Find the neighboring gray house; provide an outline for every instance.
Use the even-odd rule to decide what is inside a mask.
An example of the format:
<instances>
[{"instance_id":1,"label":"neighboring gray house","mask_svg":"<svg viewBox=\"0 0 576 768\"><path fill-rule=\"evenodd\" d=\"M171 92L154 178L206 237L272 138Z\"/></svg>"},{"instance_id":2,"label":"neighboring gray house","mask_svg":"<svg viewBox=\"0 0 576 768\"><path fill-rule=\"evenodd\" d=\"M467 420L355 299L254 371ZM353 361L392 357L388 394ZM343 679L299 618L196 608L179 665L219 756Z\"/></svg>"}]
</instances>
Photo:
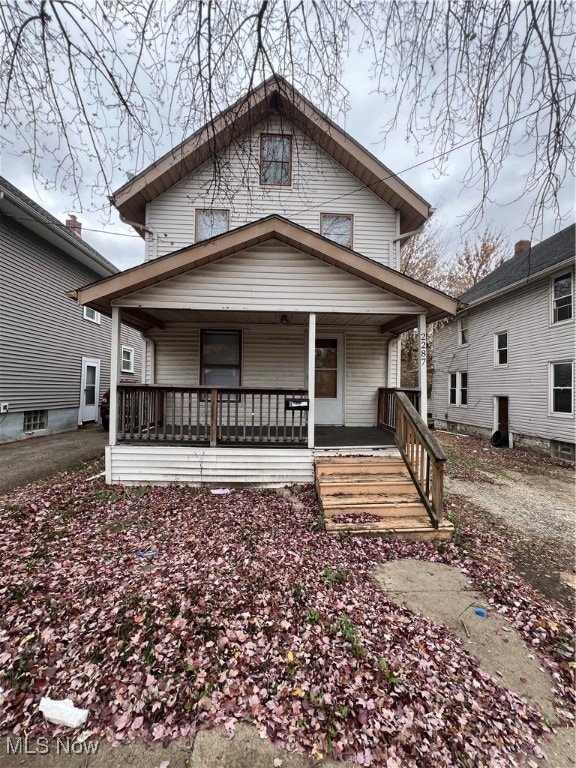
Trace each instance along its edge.
<instances>
[{"instance_id":1,"label":"neighboring gray house","mask_svg":"<svg viewBox=\"0 0 576 768\"><path fill-rule=\"evenodd\" d=\"M493 436L493 442L535 448L559 457L574 460L575 429L574 380L575 337L574 304L575 225L573 225L532 247L529 241L517 242L515 255L460 297L463 307L457 318L434 333L433 414L436 427L472 434Z\"/></svg>"},{"instance_id":2,"label":"neighboring gray house","mask_svg":"<svg viewBox=\"0 0 576 768\"><path fill-rule=\"evenodd\" d=\"M77 306L65 293L72 288L116 274L118 270L80 238L81 226L74 218L64 225L7 181L0 176L0 443L38 435L74 429L86 422L99 421L98 405L101 394L109 387L111 326L109 319L90 309ZM124 380L141 381L142 336L139 332L123 326L121 335L122 345L121 375Z\"/></svg>"}]
</instances>

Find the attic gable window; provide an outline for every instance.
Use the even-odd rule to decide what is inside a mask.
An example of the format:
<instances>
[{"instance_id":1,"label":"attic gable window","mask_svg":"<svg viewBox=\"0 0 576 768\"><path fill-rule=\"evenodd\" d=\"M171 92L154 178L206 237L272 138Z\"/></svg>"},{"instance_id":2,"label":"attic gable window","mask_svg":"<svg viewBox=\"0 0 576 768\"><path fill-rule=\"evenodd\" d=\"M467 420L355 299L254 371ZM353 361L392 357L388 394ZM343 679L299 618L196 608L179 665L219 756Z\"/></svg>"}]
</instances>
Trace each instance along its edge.
<instances>
[{"instance_id":1,"label":"attic gable window","mask_svg":"<svg viewBox=\"0 0 576 768\"><path fill-rule=\"evenodd\" d=\"M286 186L290 186L291 182L292 148L292 137L278 134L261 134L260 159L260 183L263 185Z\"/></svg>"},{"instance_id":2,"label":"attic gable window","mask_svg":"<svg viewBox=\"0 0 576 768\"><path fill-rule=\"evenodd\" d=\"M320 224L321 233L325 238L352 249L353 216L349 214L334 214L322 213Z\"/></svg>"},{"instance_id":3,"label":"attic gable window","mask_svg":"<svg viewBox=\"0 0 576 768\"><path fill-rule=\"evenodd\" d=\"M229 210L223 209L196 209L195 216L195 242L203 241L224 233L228 231L229 227Z\"/></svg>"}]
</instances>

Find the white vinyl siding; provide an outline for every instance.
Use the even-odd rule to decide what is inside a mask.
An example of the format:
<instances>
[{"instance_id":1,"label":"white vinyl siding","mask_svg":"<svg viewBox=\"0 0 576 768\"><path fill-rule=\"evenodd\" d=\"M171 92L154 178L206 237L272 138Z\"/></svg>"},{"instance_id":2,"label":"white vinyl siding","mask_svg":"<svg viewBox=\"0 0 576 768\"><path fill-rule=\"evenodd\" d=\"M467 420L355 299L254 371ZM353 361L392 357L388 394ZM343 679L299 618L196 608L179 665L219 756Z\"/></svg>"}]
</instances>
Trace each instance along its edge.
<instances>
[{"instance_id":1,"label":"white vinyl siding","mask_svg":"<svg viewBox=\"0 0 576 768\"><path fill-rule=\"evenodd\" d=\"M152 484L167 485L172 483L234 485L282 486L291 483L311 483L313 479L313 456L311 450L304 448L259 448L245 447L217 448L163 445L159 446L125 445L106 447L106 482L130 485Z\"/></svg>"},{"instance_id":2,"label":"white vinyl siding","mask_svg":"<svg viewBox=\"0 0 576 768\"><path fill-rule=\"evenodd\" d=\"M307 327L278 325L255 325L242 328L243 345L242 354L242 387L307 388ZM378 327L346 327L345 331L337 326L318 327L318 334L328 334L337 330L345 333L345 409L347 426L372 426L376 424L377 389L386 385L388 340L380 332ZM197 386L200 380L200 326L182 322L165 324L164 330L148 332L155 344L155 384Z\"/></svg>"},{"instance_id":3,"label":"white vinyl siding","mask_svg":"<svg viewBox=\"0 0 576 768\"><path fill-rule=\"evenodd\" d=\"M155 233L154 239L147 241L147 259L161 256L195 242L194 223L194 208L216 208L230 210L230 230L269 215L277 214L320 234L320 213L354 215L354 249L379 262L397 268L396 258L397 250L391 241L397 236L397 213L300 131L294 130L292 145L292 177L290 186L263 186L259 184L260 164L260 133L292 133L292 128L277 117L256 126L246 138L222 152L217 158L223 185L216 190L213 180L214 163L210 161L147 205L147 224Z\"/></svg>"},{"instance_id":4,"label":"white vinyl siding","mask_svg":"<svg viewBox=\"0 0 576 768\"><path fill-rule=\"evenodd\" d=\"M509 429L514 434L552 440L574 442L574 418L550 417L550 362L571 359L574 353L574 323L550 325L550 278L543 278L487 303L469 309L469 341L466 347L459 345L459 325L455 320L434 333L433 415L436 420L465 424L491 433L494 429L494 397L509 397ZM449 403L448 374L460 370L468 370L469 399L468 408L464 410ZM505 367L494 368L494 335L501 332L506 328L509 348L512 352Z\"/></svg>"},{"instance_id":5,"label":"white vinyl siding","mask_svg":"<svg viewBox=\"0 0 576 768\"><path fill-rule=\"evenodd\" d=\"M251 311L294 312L331 312L373 314L412 314L421 310L415 304L400 298L309 255L275 240L263 245L257 246L128 295L114 302L120 306Z\"/></svg>"}]
</instances>

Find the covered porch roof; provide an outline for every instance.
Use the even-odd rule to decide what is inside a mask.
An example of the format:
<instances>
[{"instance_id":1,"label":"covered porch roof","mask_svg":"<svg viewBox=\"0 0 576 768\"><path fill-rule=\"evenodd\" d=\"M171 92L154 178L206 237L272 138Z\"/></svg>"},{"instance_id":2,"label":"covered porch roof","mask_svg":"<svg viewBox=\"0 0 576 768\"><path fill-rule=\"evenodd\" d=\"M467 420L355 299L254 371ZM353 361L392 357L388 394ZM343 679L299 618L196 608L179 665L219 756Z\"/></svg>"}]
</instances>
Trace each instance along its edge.
<instances>
[{"instance_id":1,"label":"covered porch roof","mask_svg":"<svg viewBox=\"0 0 576 768\"><path fill-rule=\"evenodd\" d=\"M87 305L104 314L110 315L113 304L121 304L123 299L134 293L216 262L232 255L271 241L278 241L399 298L415 307L415 313L380 316L377 322L381 323L383 331L397 332L415 327L418 312L426 312L428 323L456 313L457 301L451 297L418 281L321 236L282 217L273 215L248 224L211 239L197 243L84 287L68 294L82 305ZM123 321L143 329L157 327L170 318L168 310L157 310L149 306L144 309L134 306L122 308ZM345 318L336 320L338 313L336 309L331 322L345 322ZM254 312L258 313L258 303L255 301Z\"/></svg>"}]
</instances>

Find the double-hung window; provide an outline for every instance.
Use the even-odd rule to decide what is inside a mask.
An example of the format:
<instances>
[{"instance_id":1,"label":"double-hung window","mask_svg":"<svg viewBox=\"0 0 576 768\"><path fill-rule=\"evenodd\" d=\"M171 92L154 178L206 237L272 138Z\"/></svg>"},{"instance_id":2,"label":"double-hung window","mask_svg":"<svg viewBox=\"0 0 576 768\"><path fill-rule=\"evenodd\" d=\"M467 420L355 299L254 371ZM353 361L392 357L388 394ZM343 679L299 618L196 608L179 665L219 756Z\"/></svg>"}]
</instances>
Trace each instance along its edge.
<instances>
[{"instance_id":1,"label":"double-hung window","mask_svg":"<svg viewBox=\"0 0 576 768\"><path fill-rule=\"evenodd\" d=\"M553 278L552 283L552 323L559 323L572 319L573 315L573 277L571 271Z\"/></svg>"},{"instance_id":2,"label":"double-hung window","mask_svg":"<svg viewBox=\"0 0 576 768\"><path fill-rule=\"evenodd\" d=\"M202 330L201 335L201 359L200 382L203 385L218 387L239 387L241 383L241 331L235 330Z\"/></svg>"},{"instance_id":3,"label":"double-hung window","mask_svg":"<svg viewBox=\"0 0 576 768\"><path fill-rule=\"evenodd\" d=\"M203 241L224 233L228 231L229 227L229 211L224 209L196 209L195 216L195 238L196 242Z\"/></svg>"},{"instance_id":4,"label":"double-hung window","mask_svg":"<svg viewBox=\"0 0 576 768\"><path fill-rule=\"evenodd\" d=\"M508 366L508 332L501 332L494 335L494 366Z\"/></svg>"},{"instance_id":5,"label":"double-hung window","mask_svg":"<svg viewBox=\"0 0 576 768\"><path fill-rule=\"evenodd\" d=\"M262 185L283 186L290 186L291 182L292 160L292 136L277 134L261 134L260 159L260 182Z\"/></svg>"},{"instance_id":6,"label":"double-hung window","mask_svg":"<svg viewBox=\"0 0 576 768\"><path fill-rule=\"evenodd\" d=\"M127 346L122 346L121 372L126 373L134 373L134 348Z\"/></svg>"},{"instance_id":7,"label":"double-hung window","mask_svg":"<svg viewBox=\"0 0 576 768\"><path fill-rule=\"evenodd\" d=\"M550 406L551 413L571 415L573 412L573 361L559 361L550 364L551 401Z\"/></svg>"},{"instance_id":8,"label":"double-hung window","mask_svg":"<svg viewBox=\"0 0 576 768\"><path fill-rule=\"evenodd\" d=\"M468 345L469 331L469 317L467 312L460 315L458 319L458 342L460 346Z\"/></svg>"},{"instance_id":9,"label":"double-hung window","mask_svg":"<svg viewBox=\"0 0 576 768\"><path fill-rule=\"evenodd\" d=\"M449 404L457 406L466 406L468 403L468 376L467 371L457 371L449 374Z\"/></svg>"}]
</instances>

